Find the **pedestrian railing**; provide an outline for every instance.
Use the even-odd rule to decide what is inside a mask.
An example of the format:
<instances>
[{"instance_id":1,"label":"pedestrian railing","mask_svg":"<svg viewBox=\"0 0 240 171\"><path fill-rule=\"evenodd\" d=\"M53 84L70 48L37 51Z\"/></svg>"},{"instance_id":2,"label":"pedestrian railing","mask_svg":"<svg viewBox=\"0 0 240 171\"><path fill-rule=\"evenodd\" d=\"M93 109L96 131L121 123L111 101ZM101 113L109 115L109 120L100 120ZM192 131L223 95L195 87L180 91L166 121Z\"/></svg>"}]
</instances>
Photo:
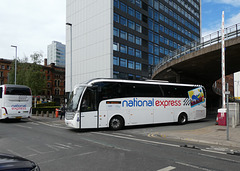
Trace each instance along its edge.
<instances>
[{"instance_id":1,"label":"pedestrian railing","mask_svg":"<svg viewBox=\"0 0 240 171\"><path fill-rule=\"evenodd\" d=\"M222 38L221 30L220 30L205 36L203 38L202 36L201 42L192 42L177 49L171 52L170 53L170 54L162 58L164 59L160 60L160 63L155 66L153 70L153 73L155 73L159 68L172 61L192 52L194 52L207 47L221 42L221 36ZM226 28L225 29L224 31L225 35L225 40L228 40L240 36L240 23L239 23Z\"/></svg>"}]
</instances>

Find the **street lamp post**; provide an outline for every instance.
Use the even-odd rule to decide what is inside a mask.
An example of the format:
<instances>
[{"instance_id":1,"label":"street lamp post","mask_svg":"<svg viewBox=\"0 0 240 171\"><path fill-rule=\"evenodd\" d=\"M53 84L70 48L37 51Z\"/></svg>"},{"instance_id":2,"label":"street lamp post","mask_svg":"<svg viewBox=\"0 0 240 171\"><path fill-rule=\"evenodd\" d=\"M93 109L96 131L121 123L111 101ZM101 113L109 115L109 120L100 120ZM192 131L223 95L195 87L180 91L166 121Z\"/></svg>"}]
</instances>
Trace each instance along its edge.
<instances>
[{"instance_id":1,"label":"street lamp post","mask_svg":"<svg viewBox=\"0 0 240 171\"><path fill-rule=\"evenodd\" d=\"M15 84L16 86L16 81L17 67L17 46L11 45L12 48L13 46L16 50L15 55Z\"/></svg>"},{"instance_id":2,"label":"street lamp post","mask_svg":"<svg viewBox=\"0 0 240 171\"><path fill-rule=\"evenodd\" d=\"M66 25L70 26L70 94L72 91L72 24L70 23L66 23Z\"/></svg>"}]
</instances>

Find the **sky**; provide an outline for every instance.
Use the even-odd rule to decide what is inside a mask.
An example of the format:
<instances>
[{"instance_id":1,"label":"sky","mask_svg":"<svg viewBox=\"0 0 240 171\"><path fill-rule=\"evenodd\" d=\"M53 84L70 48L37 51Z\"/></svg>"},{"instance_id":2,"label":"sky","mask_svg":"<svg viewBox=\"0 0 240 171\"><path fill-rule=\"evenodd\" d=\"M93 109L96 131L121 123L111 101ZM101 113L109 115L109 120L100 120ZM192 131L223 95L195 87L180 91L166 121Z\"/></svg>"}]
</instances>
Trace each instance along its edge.
<instances>
[{"instance_id":1,"label":"sky","mask_svg":"<svg viewBox=\"0 0 240 171\"><path fill-rule=\"evenodd\" d=\"M53 41L58 41L65 44L66 34L65 30L66 28L66 0L0 0L0 58L9 59L15 59L15 48L11 47L11 45L17 46L18 56L21 59L28 57L30 63L30 55L36 52L41 52L44 58L47 58L47 46ZM227 27L240 22L240 0L202 0L202 34L203 36L214 32L221 29L222 10L225 12L225 27Z\"/></svg>"}]
</instances>

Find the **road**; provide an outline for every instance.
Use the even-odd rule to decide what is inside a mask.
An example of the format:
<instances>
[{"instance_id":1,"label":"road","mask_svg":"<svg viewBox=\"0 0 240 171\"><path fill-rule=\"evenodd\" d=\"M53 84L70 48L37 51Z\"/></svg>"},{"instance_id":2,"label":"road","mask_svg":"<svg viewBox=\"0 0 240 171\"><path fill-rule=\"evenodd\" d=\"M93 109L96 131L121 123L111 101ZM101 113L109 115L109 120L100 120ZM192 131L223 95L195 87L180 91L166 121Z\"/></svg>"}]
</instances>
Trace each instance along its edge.
<instances>
[{"instance_id":1,"label":"road","mask_svg":"<svg viewBox=\"0 0 240 171\"><path fill-rule=\"evenodd\" d=\"M5 122L0 121L0 151L6 153L12 153L32 160L39 164L42 171L74 171L85 170L89 171L100 170L106 171L111 170L121 171L131 170L144 171L149 170L149 171L192 170L217 171L224 170L239 170L240 166L240 157L226 154L225 152L210 150L208 146L198 145L194 149L192 144L185 147L183 142L163 140L163 139L146 136L146 132L156 129L156 127L138 127L130 128L119 131L111 131L107 129L78 131L67 128L58 122L54 123L49 123L33 119L28 120ZM173 129L176 125L159 125L164 128ZM189 126L195 126L191 124Z\"/></svg>"}]
</instances>

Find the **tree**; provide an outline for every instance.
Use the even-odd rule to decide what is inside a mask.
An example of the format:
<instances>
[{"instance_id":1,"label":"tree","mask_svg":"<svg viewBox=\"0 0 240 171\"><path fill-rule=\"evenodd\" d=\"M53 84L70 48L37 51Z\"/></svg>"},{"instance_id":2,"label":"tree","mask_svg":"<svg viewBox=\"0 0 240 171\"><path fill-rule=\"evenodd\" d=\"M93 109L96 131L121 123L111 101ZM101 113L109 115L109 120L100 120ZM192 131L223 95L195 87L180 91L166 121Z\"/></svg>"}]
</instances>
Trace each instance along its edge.
<instances>
[{"instance_id":1,"label":"tree","mask_svg":"<svg viewBox=\"0 0 240 171\"><path fill-rule=\"evenodd\" d=\"M35 97L43 92L46 87L46 80L44 72L42 70L42 66L40 65L42 61L43 56L41 53L35 52L34 54L30 55L31 59L32 59L33 63L27 63L28 59L26 56L23 60L19 60L18 58L17 65L17 78L16 83L20 85L25 85L30 87L32 91L32 93ZM13 61L11 69L9 75L9 83L14 84L15 72L15 61Z\"/></svg>"}]
</instances>

